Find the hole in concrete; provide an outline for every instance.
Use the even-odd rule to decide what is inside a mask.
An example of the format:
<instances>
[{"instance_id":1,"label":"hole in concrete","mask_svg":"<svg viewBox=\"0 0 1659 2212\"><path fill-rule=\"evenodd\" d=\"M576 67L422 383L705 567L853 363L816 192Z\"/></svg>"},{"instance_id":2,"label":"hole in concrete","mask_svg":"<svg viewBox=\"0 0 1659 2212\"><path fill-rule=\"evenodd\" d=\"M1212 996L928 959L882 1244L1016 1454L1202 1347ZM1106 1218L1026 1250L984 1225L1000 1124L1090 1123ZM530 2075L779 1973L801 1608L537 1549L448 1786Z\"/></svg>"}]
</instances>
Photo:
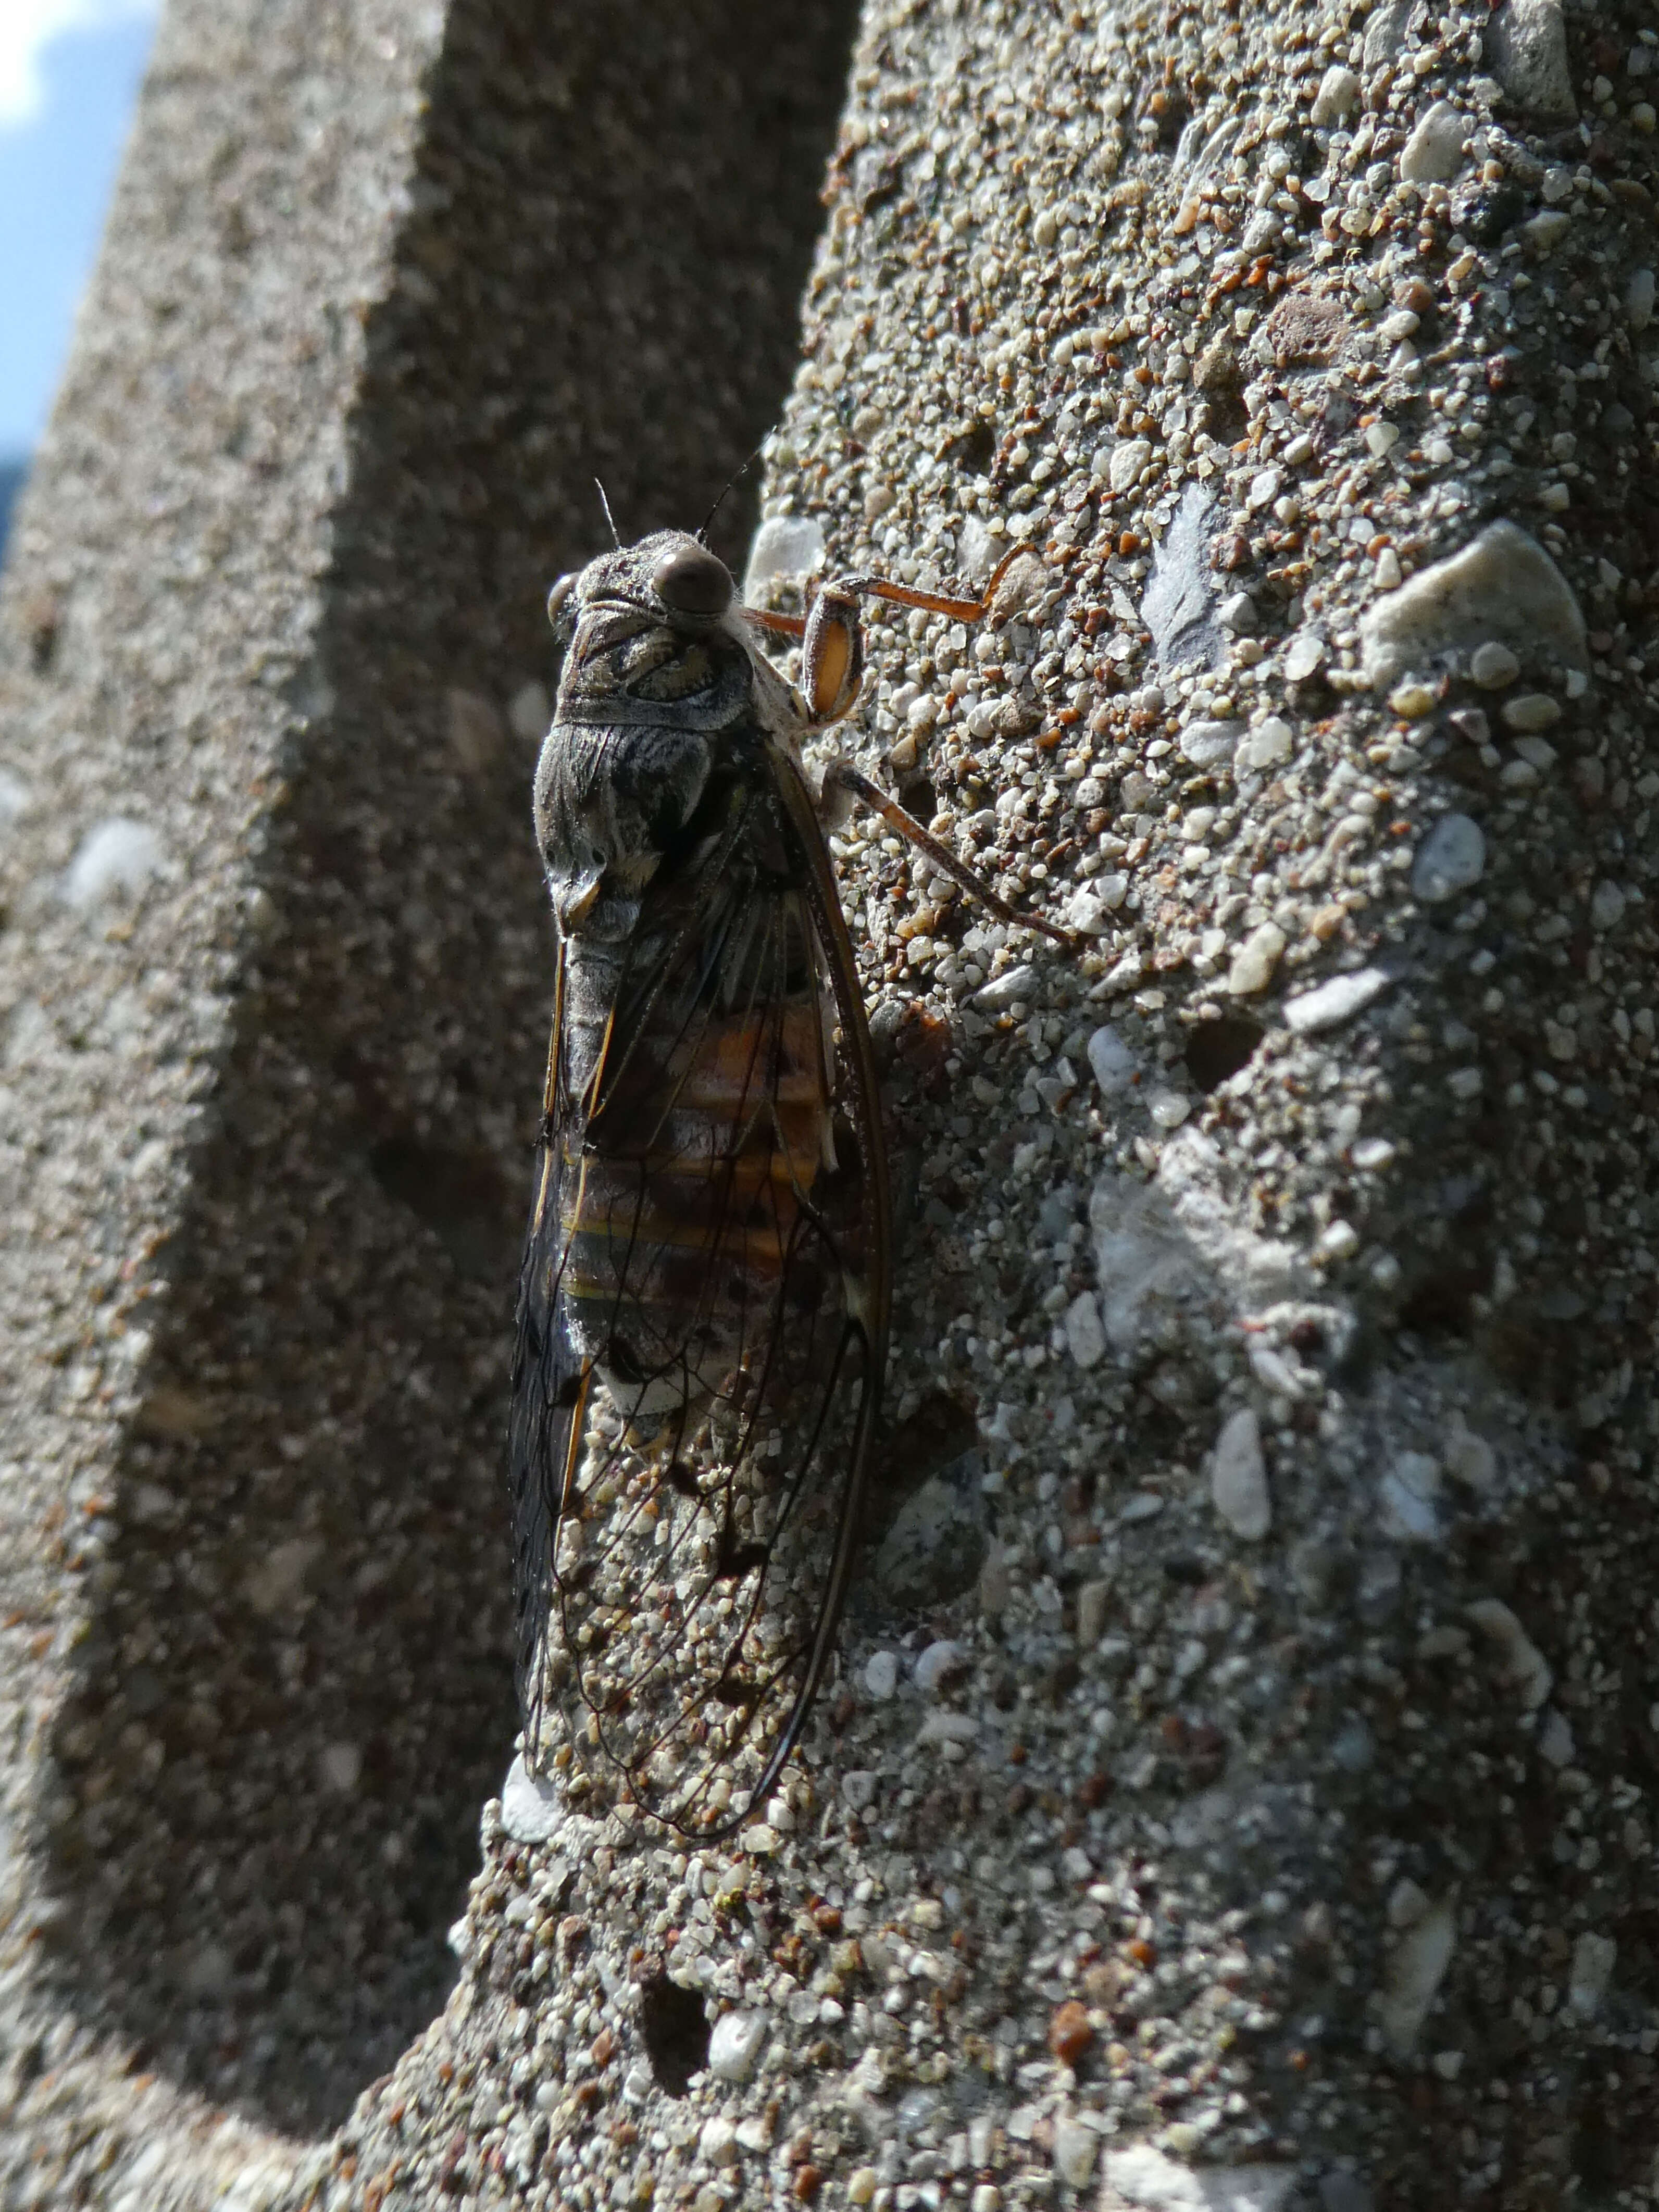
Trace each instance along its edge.
<instances>
[{"instance_id":1,"label":"hole in concrete","mask_svg":"<svg viewBox=\"0 0 1659 2212\"><path fill-rule=\"evenodd\" d=\"M641 1984L639 2015L641 2036L653 2077L664 2093L677 2097L685 2094L693 2076L707 2065L712 2033L701 1994L673 1982L665 1975L657 1975Z\"/></svg>"},{"instance_id":2,"label":"hole in concrete","mask_svg":"<svg viewBox=\"0 0 1659 2212\"><path fill-rule=\"evenodd\" d=\"M430 99L404 265L370 325L328 580L319 700L283 771L290 797L270 814L258 956L240 977L240 1030L215 1080L179 1231L158 1256L144 1409L115 1468L75 1687L58 1714L40 1820L57 1912L50 1969L65 2004L157 2073L286 2134L324 2133L442 2005L454 1972L444 1940L477 1861L477 1809L507 1769L514 1728L501 1447L516 1250L542 1084L553 945L528 819L536 743L513 736L512 702L553 675L544 605L549 580L597 550L602 532L586 487L600 473L629 531L699 522L722 483L775 419L797 358L797 313L855 19L852 1L792 12L765 0L633 0L556 22L539 0L453 0ZM666 1983L645 2004L653 2067L681 2087L708 2051L700 1999ZM447 702L459 690L501 744L456 754ZM714 542L740 565L744 508L726 501Z\"/></svg>"},{"instance_id":3,"label":"hole in concrete","mask_svg":"<svg viewBox=\"0 0 1659 2212\"><path fill-rule=\"evenodd\" d=\"M1185 1053L1187 1068L1199 1091L1207 1094L1248 1064L1266 1034L1261 1024L1243 1016L1224 1015L1217 1019L1198 1024L1189 1031Z\"/></svg>"}]
</instances>

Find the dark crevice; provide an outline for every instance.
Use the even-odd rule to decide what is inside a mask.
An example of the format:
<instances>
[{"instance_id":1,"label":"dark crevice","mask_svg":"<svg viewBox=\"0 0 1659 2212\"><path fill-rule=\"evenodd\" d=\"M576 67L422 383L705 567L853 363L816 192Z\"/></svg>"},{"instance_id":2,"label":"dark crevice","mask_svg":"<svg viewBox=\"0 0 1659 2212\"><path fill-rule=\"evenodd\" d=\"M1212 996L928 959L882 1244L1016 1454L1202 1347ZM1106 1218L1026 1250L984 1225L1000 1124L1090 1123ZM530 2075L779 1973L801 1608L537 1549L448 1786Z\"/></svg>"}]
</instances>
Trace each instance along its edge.
<instances>
[{"instance_id":1,"label":"dark crevice","mask_svg":"<svg viewBox=\"0 0 1659 2212\"><path fill-rule=\"evenodd\" d=\"M694 2076L707 2066L712 2033L701 1995L659 1974L641 1984L639 2011L641 2033L654 2080L664 2093L678 2098L685 2094Z\"/></svg>"},{"instance_id":2,"label":"dark crevice","mask_svg":"<svg viewBox=\"0 0 1659 2212\"><path fill-rule=\"evenodd\" d=\"M1217 1019L1199 1024L1189 1031L1185 1054L1188 1072L1200 1091L1208 1093L1248 1065L1266 1034L1261 1024L1243 1016L1224 1015Z\"/></svg>"}]
</instances>

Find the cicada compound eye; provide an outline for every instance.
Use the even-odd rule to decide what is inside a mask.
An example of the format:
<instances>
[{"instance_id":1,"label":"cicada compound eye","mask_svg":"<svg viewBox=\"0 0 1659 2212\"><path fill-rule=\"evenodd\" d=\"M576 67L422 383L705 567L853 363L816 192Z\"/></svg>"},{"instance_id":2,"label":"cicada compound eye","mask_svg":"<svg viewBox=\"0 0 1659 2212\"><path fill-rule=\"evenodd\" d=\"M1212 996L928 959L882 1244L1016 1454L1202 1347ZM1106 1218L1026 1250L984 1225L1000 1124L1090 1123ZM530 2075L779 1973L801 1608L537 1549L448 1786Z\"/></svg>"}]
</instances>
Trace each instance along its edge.
<instances>
[{"instance_id":1,"label":"cicada compound eye","mask_svg":"<svg viewBox=\"0 0 1659 2212\"><path fill-rule=\"evenodd\" d=\"M571 571L560 575L550 588L546 603L548 620L556 628L578 579L578 572Z\"/></svg>"},{"instance_id":2,"label":"cicada compound eye","mask_svg":"<svg viewBox=\"0 0 1659 2212\"><path fill-rule=\"evenodd\" d=\"M720 560L706 548L689 539L665 554L653 569L652 584L656 595L671 609L679 613L713 618L722 615L731 604L735 592L731 574Z\"/></svg>"}]
</instances>

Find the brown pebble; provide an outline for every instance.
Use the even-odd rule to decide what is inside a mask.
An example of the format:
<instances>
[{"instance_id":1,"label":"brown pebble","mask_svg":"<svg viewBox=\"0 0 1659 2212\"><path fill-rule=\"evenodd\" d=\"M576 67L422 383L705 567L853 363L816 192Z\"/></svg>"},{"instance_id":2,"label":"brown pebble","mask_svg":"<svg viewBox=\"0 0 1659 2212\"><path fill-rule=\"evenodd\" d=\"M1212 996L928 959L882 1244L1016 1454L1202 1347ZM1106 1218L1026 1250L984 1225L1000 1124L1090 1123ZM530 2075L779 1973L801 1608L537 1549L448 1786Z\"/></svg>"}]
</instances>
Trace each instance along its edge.
<instances>
[{"instance_id":1,"label":"brown pebble","mask_svg":"<svg viewBox=\"0 0 1659 2212\"><path fill-rule=\"evenodd\" d=\"M1090 2047L1095 2037L1084 2006L1075 2000L1067 2000L1058 2008L1052 2017L1048 2034L1049 2047L1056 2057L1066 2063L1074 2064Z\"/></svg>"},{"instance_id":2,"label":"brown pebble","mask_svg":"<svg viewBox=\"0 0 1659 2212\"><path fill-rule=\"evenodd\" d=\"M823 2182L823 2175L816 2166L807 2164L799 2167L795 2175L793 2185L793 2194L797 2199L805 2202L813 2200L819 2193Z\"/></svg>"},{"instance_id":3,"label":"brown pebble","mask_svg":"<svg viewBox=\"0 0 1659 2212\"><path fill-rule=\"evenodd\" d=\"M607 2026L601 2030L591 2046L591 2056L594 2063L601 2068L608 2063L615 2049L614 2037Z\"/></svg>"}]
</instances>

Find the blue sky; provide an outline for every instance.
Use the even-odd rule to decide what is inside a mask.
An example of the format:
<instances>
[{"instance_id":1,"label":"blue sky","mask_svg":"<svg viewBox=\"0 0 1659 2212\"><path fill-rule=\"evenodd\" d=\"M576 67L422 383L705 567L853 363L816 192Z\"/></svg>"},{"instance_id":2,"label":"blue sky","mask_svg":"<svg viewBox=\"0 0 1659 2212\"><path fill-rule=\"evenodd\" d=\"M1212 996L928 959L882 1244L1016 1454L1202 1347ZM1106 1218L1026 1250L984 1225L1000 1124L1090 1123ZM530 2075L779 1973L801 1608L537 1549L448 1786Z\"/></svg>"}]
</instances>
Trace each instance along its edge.
<instances>
[{"instance_id":1,"label":"blue sky","mask_svg":"<svg viewBox=\"0 0 1659 2212\"><path fill-rule=\"evenodd\" d=\"M156 0L0 0L0 460L27 453L43 428L71 335L75 310L90 270L154 27Z\"/></svg>"}]
</instances>

